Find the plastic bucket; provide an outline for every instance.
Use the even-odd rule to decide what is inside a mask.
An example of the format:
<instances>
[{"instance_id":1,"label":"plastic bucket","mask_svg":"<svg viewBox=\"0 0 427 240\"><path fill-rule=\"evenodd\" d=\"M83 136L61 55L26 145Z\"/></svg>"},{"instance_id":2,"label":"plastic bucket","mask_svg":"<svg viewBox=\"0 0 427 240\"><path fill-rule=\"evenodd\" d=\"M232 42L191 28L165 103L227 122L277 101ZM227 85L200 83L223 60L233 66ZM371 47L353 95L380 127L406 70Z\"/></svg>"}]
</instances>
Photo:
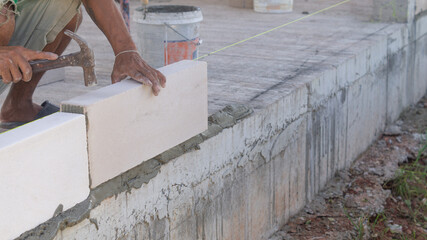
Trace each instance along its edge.
<instances>
[{"instance_id":1,"label":"plastic bucket","mask_svg":"<svg viewBox=\"0 0 427 240\"><path fill-rule=\"evenodd\" d=\"M138 49L145 61L152 67L157 68L183 60L187 59L191 60L198 57L198 48L201 43L200 36L200 23L203 19L202 13L200 8L192 6L170 5L160 5L156 6L149 6L146 11L143 7L136 9L133 20L137 25Z\"/></svg>"},{"instance_id":2,"label":"plastic bucket","mask_svg":"<svg viewBox=\"0 0 427 240\"><path fill-rule=\"evenodd\" d=\"M281 13L292 12L293 8L293 0L254 0L254 9L256 12L269 13Z\"/></svg>"}]
</instances>

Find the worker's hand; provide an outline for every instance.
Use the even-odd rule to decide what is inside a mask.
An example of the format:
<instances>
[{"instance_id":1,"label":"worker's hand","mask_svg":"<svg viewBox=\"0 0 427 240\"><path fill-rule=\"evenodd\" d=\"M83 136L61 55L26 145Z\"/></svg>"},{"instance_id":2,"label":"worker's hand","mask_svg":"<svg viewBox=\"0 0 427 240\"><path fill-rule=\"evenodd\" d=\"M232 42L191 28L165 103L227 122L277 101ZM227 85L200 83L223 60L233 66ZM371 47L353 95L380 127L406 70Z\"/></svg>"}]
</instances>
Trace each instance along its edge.
<instances>
[{"instance_id":1,"label":"worker's hand","mask_svg":"<svg viewBox=\"0 0 427 240\"><path fill-rule=\"evenodd\" d=\"M43 52L30 50L23 47L15 46L0 46L0 76L2 77L2 81L7 84L12 82L16 83L22 80L26 82L30 81L32 77L32 69L28 61L45 59L48 60L54 60L58 58L56 54L48 52Z\"/></svg>"},{"instance_id":2,"label":"worker's hand","mask_svg":"<svg viewBox=\"0 0 427 240\"><path fill-rule=\"evenodd\" d=\"M166 79L163 74L148 65L141 57L138 52L127 52L117 56L115 62L112 74L112 83L117 83L124 79L128 76L139 82L152 87L153 92L156 96L159 94L161 87L165 87L166 83Z\"/></svg>"}]
</instances>

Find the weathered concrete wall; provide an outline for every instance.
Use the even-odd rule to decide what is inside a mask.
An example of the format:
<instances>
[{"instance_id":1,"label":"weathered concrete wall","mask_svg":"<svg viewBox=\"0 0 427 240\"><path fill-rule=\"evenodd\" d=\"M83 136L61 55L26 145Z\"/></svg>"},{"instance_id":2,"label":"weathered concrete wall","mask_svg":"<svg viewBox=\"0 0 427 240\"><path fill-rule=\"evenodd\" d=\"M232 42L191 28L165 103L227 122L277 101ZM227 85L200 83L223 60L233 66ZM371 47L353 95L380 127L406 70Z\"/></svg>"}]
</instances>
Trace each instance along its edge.
<instances>
[{"instance_id":1,"label":"weathered concrete wall","mask_svg":"<svg viewBox=\"0 0 427 240\"><path fill-rule=\"evenodd\" d=\"M426 77L427 71L426 67L427 41L426 31L427 25L427 17L423 16L416 23L407 28L404 28L389 35L388 39L387 70L387 121L391 122L397 119L402 110L407 106L416 102L424 95L427 84Z\"/></svg>"},{"instance_id":2,"label":"weathered concrete wall","mask_svg":"<svg viewBox=\"0 0 427 240\"><path fill-rule=\"evenodd\" d=\"M349 166L381 133L387 122L395 120L402 109L415 102L427 91L426 71L427 61L427 17L420 16L415 25L392 25L367 48L361 48L358 54L350 56L334 68L325 68L321 74L308 79L303 77L289 81L292 91L287 92L279 101L253 113L243 106L228 108L211 116L209 130L179 146L94 189L86 202L73 212L67 212L56 218L49 224L40 227L39 234L53 234L57 240L64 239L265 239L299 210L315 195L338 170ZM22 235L23 239L39 238L40 236Z\"/></svg>"},{"instance_id":3,"label":"weathered concrete wall","mask_svg":"<svg viewBox=\"0 0 427 240\"><path fill-rule=\"evenodd\" d=\"M415 14L418 14L422 12L427 11L427 0L416 0L416 7Z\"/></svg>"}]
</instances>

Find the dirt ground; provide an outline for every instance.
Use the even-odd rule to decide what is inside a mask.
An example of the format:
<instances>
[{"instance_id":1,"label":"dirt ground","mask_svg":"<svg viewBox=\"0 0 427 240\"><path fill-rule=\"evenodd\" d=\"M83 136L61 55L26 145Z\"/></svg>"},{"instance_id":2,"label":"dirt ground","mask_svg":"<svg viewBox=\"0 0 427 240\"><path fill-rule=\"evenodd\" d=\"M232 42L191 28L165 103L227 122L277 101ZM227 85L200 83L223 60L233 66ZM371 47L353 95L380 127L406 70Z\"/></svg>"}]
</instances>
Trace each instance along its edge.
<instances>
[{"instance_id":1,"label":"dirt ground","mask_svg":"<svg viewBox=\"0 0 427 240\"><path fill-rule=\"evenodd\" d=\"M313 239L427 239L427 142L426 138L427 122L427 97L425 97L415 106L408 108L394 124L387 127L383 136L372 145L352 166L349 170L339 172L336 176L319 195L296 216L291 219L282 229L269 238L270 240Z\"/></svg>"}]
</instances>

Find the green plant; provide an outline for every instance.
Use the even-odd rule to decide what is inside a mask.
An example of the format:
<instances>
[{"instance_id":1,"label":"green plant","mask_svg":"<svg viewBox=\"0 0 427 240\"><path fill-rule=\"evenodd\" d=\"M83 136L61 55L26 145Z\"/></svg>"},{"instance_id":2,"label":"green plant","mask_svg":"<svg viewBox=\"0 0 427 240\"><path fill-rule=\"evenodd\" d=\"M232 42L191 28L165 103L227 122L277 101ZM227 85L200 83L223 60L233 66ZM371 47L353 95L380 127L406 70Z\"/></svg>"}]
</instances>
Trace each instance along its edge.
<instances>
[{"instance_id":1,"label":"green plant","mask_svg":"<svg viewBox=\"0 0 427 240\"><path fill-rule=\"evenodd\" d=\"M357 238L355 239L362 240L364 235L365 230L365 226L364 224L367 218L366 216L361 216L363 217L358 218L357 222L353 221L352 217L349 215L345 208L343 209L346 216L349 220L353 226L357 233Z\"/></svg>"},{"instance_id":2,"label":"green plant","mask_svg":"<svg viewBox=\"0 0 427 240\"><path fill-rule=\"evenodd\" d=\"M370 222L370 227L372 231L375 231L377 225L383 222L385 222L385 221L387 218L383 212L380 213L375 216L371 217Z\"/></svg>"},{"instance_id":3,"label":"green plant","mask_svg":"<svg viewBox=\"0 0 427 240\"><path fill-rule=\"evenodd\" d=\"M425 221L423 212L427 210L426 204L422 204L423 199L427 199L427 166L421 162L423 155L427 150L427 140L423 145L418 152L416 159L412 162L408 164L401 166L399 170L395 179L387 183L388 187L392 190L393 194L401 197L404 203L409 210L410 216L415 223L419 221Z\"/></svg>"},{"instance_id":4,"label":"green plant","mask_svg":"<svg viewBox=\"0 0 427 240\"><path fill-rule=\"evenodd\" d=\"M389 228L384 226L385 227L381 228L381 224L386 222L387 218L387 217L384 212L382 212L372 216L369 220L369 225L372 235L377 237L374 239L385 239L386 234L391 230Z\"/></svg>"},{"instance_id":5,"label":"green plant","mask_svg":"<svg viewBox=\"0 0 427 240\"><path fill-rule=\"evenodd\" d=\"M404 240L417 240L417 236L415 231L413 231L412 234L408 235L402 234L400 234L399 239Z\"/></svg>"}]
</instances>

